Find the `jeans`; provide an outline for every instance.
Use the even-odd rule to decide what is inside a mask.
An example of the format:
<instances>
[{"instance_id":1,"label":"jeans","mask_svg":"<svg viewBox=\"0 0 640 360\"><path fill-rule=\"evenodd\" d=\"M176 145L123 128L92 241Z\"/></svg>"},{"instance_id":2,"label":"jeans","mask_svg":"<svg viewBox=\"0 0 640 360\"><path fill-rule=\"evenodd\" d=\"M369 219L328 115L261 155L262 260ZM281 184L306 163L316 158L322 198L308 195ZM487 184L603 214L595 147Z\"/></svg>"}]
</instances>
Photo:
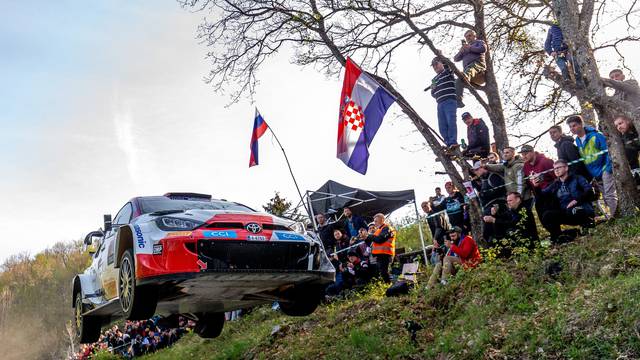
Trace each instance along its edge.
<instances>
[{"instance_id":1,"label":"jeans","mask_svg":"<svg viewBox=\"0 0 640 360\"><path fill-rule=\"evenodd\" d=\"M556 63L562 74L565 80L569 80L571 79L568 67L569 63L573 66L576 80L577 84L582 82L581 78L581 74L579 66L574 62L569 53L565 52L557 55L555 59Z\"/></svg>"},{"instance_id":2,"label":"jeans","mask_svg":"<svg viewBox=\"0 0 640 360\"><path fill-rule=\"evenodd\" d=\"M439 131L444 141L446 146L449 146L457 144L457 127L456 123L457 117L457 101L454 99L448 99L437 104L437 111Z\"/></svg>"},{"instance_id":3,"label":"jeans","mask_svg":"<svg viewBox=\"0 0 640 360\"><path fill-rule=\"evenodd\" d=\"M610 216L613 217L617 209L617 204L618 200L615 186L615 182L613 174L605 171L602 174L602 182L598 181L598 185L602 194L604 200L610 211Z\"/></svg>"}]
</instances>

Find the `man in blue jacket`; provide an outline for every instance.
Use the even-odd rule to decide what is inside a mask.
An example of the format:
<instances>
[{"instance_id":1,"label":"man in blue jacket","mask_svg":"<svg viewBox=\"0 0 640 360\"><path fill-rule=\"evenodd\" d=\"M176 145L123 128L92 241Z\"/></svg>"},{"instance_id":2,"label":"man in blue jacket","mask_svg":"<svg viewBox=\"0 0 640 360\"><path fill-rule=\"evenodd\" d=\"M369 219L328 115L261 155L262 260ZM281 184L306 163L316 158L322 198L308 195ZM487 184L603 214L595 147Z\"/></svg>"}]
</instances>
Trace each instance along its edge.
<instances>
[{"instance_id":1,"label":"man in blue jacket","mask_svg":"<svg viewBox=\"0 0 640 360\"><path fill-rule=\"evenodd\" d=\"M584 160L587 169L597 183L606 204L609 208L611 216L615 215L617 207L617 196L613 174L612 165L609 155L606 140L603 134L591 127L584 125L581 115L574 115L569 117L566 121L571 131L576 137L575 142L581 156Z\"/></svg>"},{"instance_id":2,"label":"man in blue jacket","mask_svg":"<svg viewBox=\"0 0 640 360\"><path fill-rule=\"evenodd\" d=\"M557 177L555 181L542 190L536 187L536 191L546 195L553 196L557 201L558 208L547 210L541 217L541 221L543 225L550 233L552 243L559 243L574 240L562 235L561 225L579 225L583 227L593 227L595 213L591 203L594 199L594 194L593 189L589 182L582 176L571 174L566 161L562 160L558 160L554 162L554 172Z\"/></svg>"},{"instance_id":3,"label":"man in blue jacket","mask_svg":"<svg viewBox=\"0 0 640 360\"><path fill-rule=\"evenodd\" d=\"M573 66L577 84L582 82L579 67L573 60L568 46L564 41L563 33L556 21L554 24L549 28L544 47L546 53L554 58L565 80L569 80L571 79L568 67L569 64Z\"/></svg>"},{"instance_id":4,"label":"man in blue jacket","mask_svg":"<svg viewBox=\"0 0 640 360\"><path fill-rule=\"evenodd\" d=\"M367 228L367 224L360 216L354 215L349 207L345 207L343 210L343 214L345 217L345 225L344 227L350 239L351 237L358 236L359 228Z\"/></svg>"}]
</instances>

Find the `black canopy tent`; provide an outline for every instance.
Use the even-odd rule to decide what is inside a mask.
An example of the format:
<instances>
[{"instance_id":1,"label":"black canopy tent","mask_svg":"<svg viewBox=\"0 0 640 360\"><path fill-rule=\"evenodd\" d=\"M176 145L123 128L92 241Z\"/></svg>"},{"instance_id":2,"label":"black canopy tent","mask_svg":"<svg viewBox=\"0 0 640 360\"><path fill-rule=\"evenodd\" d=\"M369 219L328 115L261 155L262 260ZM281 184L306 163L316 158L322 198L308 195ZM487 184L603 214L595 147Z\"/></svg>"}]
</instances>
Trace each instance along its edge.
<instances>
[{"instance_id":1,"label":"black canopy tent","mask_svg":"<svg viewBox=\"0 0 640 360\"><path fill-rule=\"evenodd\" d=\"M337 217L342 213L339 211L345 207L351 208L353 212L369 221L378 213L388 214L406 205L413 203L419 227L419 232L426 263L427 259L423 233L415 198L415 194L414 190L391 191L370 191L347 186L331 180L329 180L316 191L307 191L307 200L311 214L314 228L318 228L315 219L315 214L333 214Z\"/></svg>"}]
</instances>

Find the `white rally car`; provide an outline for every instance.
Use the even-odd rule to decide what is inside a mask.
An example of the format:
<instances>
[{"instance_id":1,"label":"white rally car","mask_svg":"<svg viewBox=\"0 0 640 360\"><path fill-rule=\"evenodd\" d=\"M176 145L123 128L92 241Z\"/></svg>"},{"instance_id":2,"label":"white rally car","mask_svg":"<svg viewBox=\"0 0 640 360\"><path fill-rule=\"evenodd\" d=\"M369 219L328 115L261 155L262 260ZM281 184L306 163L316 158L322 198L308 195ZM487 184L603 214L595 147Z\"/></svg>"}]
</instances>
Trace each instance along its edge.
<instances>
[{"instance_id":1,"label":"white rally car","mask_svg":"<svg viewBox=\"0 0 640 360\"><path fill-rule=\"evenodd\" d=\"M94 342L99 337L101 326L116 318L147 319L157 314L173 320L179 314L198 321L195 330L201 337L217 337L224 326L224 312L277 301L285 315L304 316L313 312L319 303L326 285L334 281L335 272L320 242L311 234L305 233L304 225L263 213L257 212L243 205L223 200L212 200L211 196L191 193L170 193L163 196L137 197L126 203L111 222L110 215L105 215L104 230L91 232L85 239L85 244L95 249L91 266L73 279L72 286L75 314L76 335L81 343Z\"/></svg>"}]
</instances>

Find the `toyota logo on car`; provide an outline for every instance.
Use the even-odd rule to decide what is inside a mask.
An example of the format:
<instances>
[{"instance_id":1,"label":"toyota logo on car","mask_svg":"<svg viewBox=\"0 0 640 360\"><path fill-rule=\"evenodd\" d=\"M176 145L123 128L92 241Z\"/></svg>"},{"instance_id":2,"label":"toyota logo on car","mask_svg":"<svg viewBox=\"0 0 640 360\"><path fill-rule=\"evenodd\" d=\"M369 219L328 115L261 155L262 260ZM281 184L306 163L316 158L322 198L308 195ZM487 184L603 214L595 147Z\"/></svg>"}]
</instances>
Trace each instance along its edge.
<instances>
[{"instance_id":1,"label":"toyota logo on car","mask_svg":"<svg viewBox=\"0 0 640 360\"><path fill-rule=\"evenodd\" d=\"M260 225L256 223L250 223L245 226L246 230L252 233L256 234L262 231L262 229Z\"/></svg>"}]
</instances>

